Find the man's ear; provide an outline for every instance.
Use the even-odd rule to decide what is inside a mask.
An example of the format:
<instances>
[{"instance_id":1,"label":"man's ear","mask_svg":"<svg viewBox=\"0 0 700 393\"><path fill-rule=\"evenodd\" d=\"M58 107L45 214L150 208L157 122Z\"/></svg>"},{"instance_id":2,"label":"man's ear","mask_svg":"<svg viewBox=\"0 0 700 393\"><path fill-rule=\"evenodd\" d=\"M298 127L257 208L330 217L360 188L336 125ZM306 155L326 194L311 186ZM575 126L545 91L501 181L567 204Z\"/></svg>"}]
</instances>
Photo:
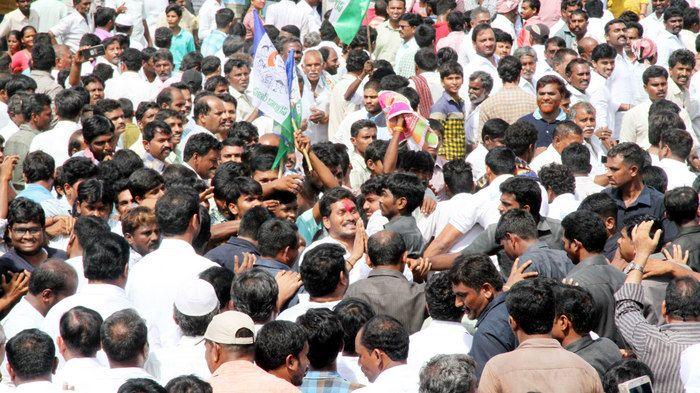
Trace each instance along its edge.
<instances>
[{"instance_id":1,"label":"man's ear","mask_svg":"<svg viewBox=\"0 0 700 393\"><path fill-rule=\"evenodd\" d=\"M521 209L531 213L531 209L529 205L523 205L522 204Z\"/></svg>"},{"instance_id":2,"label":"man's ear","mask_svg":"<svg viewBox=\"0 0 700 393\"><path fill-rule=\"evenodd\" d=\"M329 217L322 217L322 224L326 230L330 229L331 225L330 222Z\"/></svg>"},{"instance_id":3,"label":"man's ear","mask_svg":"<svg viewBox=\"0 0 700 393\"><path fill-rule=\"evenodd\" d=\"M402 210L406 208L407 204L407 199L404 197L400 197L396 199L396 205L399 210Z\"/></svg>"},{"instance_id":4,"label":"man's ear","mask_svg":"<svg viewBox=\"0 0 700 393\"><path fill-rule=\"evenodd\" d=\"M294 356L290 354L285 358L285 364L287 369L292 370L297 370L299 367L299 360Z\"/></svg>"},{"instance_id":5,"label":"man's ear","mask_svg":"<svg viewBox=\"0 0 700 393\"><path fill-rule=\"evenodd\" d=\"M518 326L516 321L509 315L508 320L509 318L509 324L512 331L514 332L517 330Z\"/></svg>"},{"instance_id":6,"label":"man's ear","mask_svg":"<svg viewBox=\"0 0 700 393\"><path fill-rule=\"evenodd\" d=\"M608 217L604 220L604 224L607 230L614 230L612 229L616 228L616 218L611 216L612 217ZM699 207L698 213L700 213L700 209Z\"/></svg>"},{"instance_id":7,"label":"man's ear","mask_svg":"<svg viewBox=\"0 0 700 393\"><path fill-rule=\"evenodd\" d=\"M228 203L227 206L228 211L235 217L237 217L239 212L239 210L236 204L232 202L233 203Z\"/></svg>"},{"instance_id":8,"label":"man's ear","mask_svg":"<svg viewBox=\"0 0 700 393\"><path fill-rule=\"evenodd\" d=\"M636 165L630 165L629 168L630 173L632 177L639 176L641 176L641 173Z\"/></svg>"}]
</instances>

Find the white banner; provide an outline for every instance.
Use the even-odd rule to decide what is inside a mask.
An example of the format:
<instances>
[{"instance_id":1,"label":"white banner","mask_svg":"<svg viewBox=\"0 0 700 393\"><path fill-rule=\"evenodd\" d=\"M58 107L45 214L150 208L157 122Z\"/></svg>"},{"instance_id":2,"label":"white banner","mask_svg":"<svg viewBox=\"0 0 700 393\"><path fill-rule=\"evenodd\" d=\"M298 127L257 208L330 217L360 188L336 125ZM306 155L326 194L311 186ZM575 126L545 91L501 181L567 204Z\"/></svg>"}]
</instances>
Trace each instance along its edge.
<instances>
[{"instance_id":1,"label":"white banner","mask_svg":"<svg viewBox=\"0 0 700 393\"><path fill-rule=\"evenodd\" d=\"M290 106L286 72L284 62L266 33L264 34L260 41L256 50L252 68L250 81L253 105L261 110L265 115L270 117L277 123L283 123L290 113Z\"/></svg>"}]
</instances>

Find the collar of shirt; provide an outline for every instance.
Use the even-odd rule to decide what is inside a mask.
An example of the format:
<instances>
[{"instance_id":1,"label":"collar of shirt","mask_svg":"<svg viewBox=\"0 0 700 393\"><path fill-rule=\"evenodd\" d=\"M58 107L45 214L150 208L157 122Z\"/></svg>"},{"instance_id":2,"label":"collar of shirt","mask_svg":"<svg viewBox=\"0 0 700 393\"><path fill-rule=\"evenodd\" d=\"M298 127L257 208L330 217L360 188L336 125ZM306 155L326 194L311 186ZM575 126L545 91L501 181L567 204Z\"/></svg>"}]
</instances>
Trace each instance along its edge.
<instances>
[{"instance_id":1,"label":"collar of shirt","mask_svg":"<svg viewBox=\"0 0 700 393\"><path fill-rule=\"evenodd\" d=\"M391 25L389 20L387 18L387 20L383 22L378 26L378 30L381 29L382 29L399 32L399 28L393 28Z\"/></svg>"},{"instance_id":2,"label":"collar of shirt","mask_svg":"<svg viewBox=\"0 0 700 393\"><path fill-rule=\"evenodd\" d=\"M36 183L30 183L26 184L24 190L20 193L22 197L23 196L34 194L36 194L36 196L40 196L40 198L33 198L35 199L54 198L50 191L43 186Z\"/></svg>"},{"instance_id":3,"label":"collar of shirt","mask_svg":"<svg viewBox=\"0 0 700 393\"><path fill-rule=\"evenodd\" d=\"M406 279L402 272L392 269L384 269L374 268L368 273L368 278L371 277L385 276L397 278L401 279L406 280Z\"/></svg>"},{"instance_id":4,"label":"collar of shirt","mask_svg":"<svg viewBox=\"0 0 700 393\"><path fill-rule=\"evenodd\" d=\"M329 379L342 378L337 371L323 371L309 370L304 377L304 379L316 380Z\"/></svg>"},{"instance_id":5,"label":"collar of shirt","mask_svg":"<svg viewBox=\"0 0 700 393\"><path fill-rule=\"evenodd\" d=\"M126 293L124 289L118 286L110 284L98 283L88 283L88 284L81 288L79 292L80 295L94 295L98 294L103 295L109 295L113 296L126 297Z\"/></svg>"},{"instance_id":6,"label":"collar of shirt","mask_svg":"<svg viewBox=\"0 0 700 393\"><path fill-rule=\"evenodd\" d=\"M564 111L560 109L559 113L556 118L554 122L558 122L566 120L567 115ZM538 108L533 112L533 116L535 119L545 121L539 108ZM551 124L553 123L548 123Z\"/></svg>"},{"instance_id":7,"label":"collar of shirt","mask_svg":"<svg viewBox=\"0 0 700 393\"><path fill-rule=\"evenodd\" d=\"M231 236L227 242L227 244L232 245L239 247L246 247L255 250L256 248L252 243L244 239L235 236Z\"/></svg>"},{"instance_id":8,"label":"collar of shirt","mask_svg":"<svg viewBox=\"0 0 700 393\"><path fill-rule=\"evenodd\" d=\"M518 349L525 348L561 348L561 344L555 339L551 338L531 338L533 339L528 339L522 342L518 347Z\"/></svg>"},{"instance_id":9,"label":"collar of shirt","mask_svg":"<svg viewBox=\"0 0 700 393\"><path fill-rule=\"evenodd\" d=\"M401 364L390 368L383 371L378 375L372 385L377 385L381 384L392 385L392 386L403 381L405 384L405 379L409 366L405 364Z\"/></svg>"},{"instance_id":10,"label":"collar of shirt","mask_svg":"<svg viewBox=\"0 0 700 393\"><path fill-rule=\"evenodd\" d=\"M258 257L255 263L255 265L257 265L267 267L273 269L286 270L284 271L291 270L289 266L276 260L269 258L262 257Z\"/></svg>"},{"instance_id":11,"label":"collar of shirt","mask_svg":"<svg viewBox=\"0 0 700 393\"><path fill-rule=\"evenodd\" d=\"M459 322L446 321L438 320L434 320L424 329L430 331L434 330L454 332L465 333L467 332L464 326Z\"/></svg>"},{"instance_id":12,"label":"collar of shirt","mask_svg":"<svg viewBox=\"0 0 700 393\"><path fill-rule=\"evenodd\" d=\"M464 112L464 106L465 102L460 96L456 101L449 93L445 92L444 92L442 97L440 98L443 99L448 103L458 108L463 112Z\"/></svg>"},{"instance_id":13,"label":"collar of shirt","mask_svg":"<svg viewBox=\"0 0 700 393\"><path fill-rule=\"evenodd\" d=\"M228 373L237 374L240 372L249 372L251 371L264 373L264 371L253 363L248 361L240 360L234 360L232 361L226 362L218 367L212 374L212 378L218 376L224 373Z\"/></svg>"},{"instance_id":14,"label":"collar of shirt","mask_svg":"<svg viewBox=\"0 0 700 393\"><path fill-rule=\"evenodd\" d=\"M203 180L199 175L188 163L183 161L182 165L187 168L194 172L199 180Z\"/></svg>"},{"instance_id":15,"label":"collar of shirt","mask_svg":"<svg viewBox=\"0 0 700 393\"><path fill-rule=\"evenodd\" d=\"M505 302L506 292L501 292L490 302L486 306L482 312L477 319L475 326L478 328L481 322L485 319L489 312L501 304Z\"/></svg>"},{"instance_id":16,"label":"collar of shirt","mask_svg":"<svg viewBox=\"0 0 700 393\"><path fill-rule=\"evenodd\" d=\"M679 229L678 236L687 235L689 234L700 233L700 225L693 225L695 226L685 227L680 227Z\"/></svg>"},{"instance_id":17,"label":"collar of shirt","mask_svg":"<svg viewBox=\"0 0 700 393\"><path fill-rule=\"evenodd\" d=\"M602 265L607 265L609 264L606 258L601 254L594 254L596 255L592 255L585 259L579 262L576 266L577 267L591 266Z\"/></svg>"},{"instance_id":18,"label":"collar of shirt","mask_svg":"<svg viewBox=\"0 0 700 393\"><path fill-rule=\"evenodd\" d=\"M564 349L565 349L571 352L575 353L591 345L595 342L590 336L591 335L584 335L578 340L564 347Z\"/></svg>"},{"instance_id":19,"label":"collar of shirt","mask_svg":"<svg viewBox=\"0 0 700 393\"><path fill-rule=\"evenodd\" d=\"M165 238L160 242L159 250L175 251L176 253L197 254L191 244L183 240L172 238Z\"/></svg>"},{"instance_id":20,"label":"collar of shirt","mask_svg":"<svg viewBox=\"0 0 700 393\"><path fill-rule=\"evenodd\" d=\"M529 247L526 249L525 254L527 254L536 250L548 249L549 248L546 243L538 241L537 242L533 244Z\"/></svg>"},{"instance_id":21,"label":"collar of shirt","mask_svg":"<svg viewBox=\"0 0 700 393\"><path fill-rule=\"evenodd\" d=\"M677 170L680 171L688 171L688 166L683 162L670 158L664 158L659 161L661 166L665 169L667 169L671 171L672 172Z\"/></svg>"},{"instance_id":22,"label":"collar of shirt","mask_svg":"<svg viewBox=\"0 0 700 393\"><path fill-rule=\"evenodd\" d=\"M185 335L181 336L178 342L178 346L189 346L194 347L203 344L203 336L183 336Z\"/></svg>"},{"instance_id":23,"label":"collar of shirt","mask_svg":"<svg viewBox=\"0 0 700 393\"><path fill-rule=\"evenodd\" d=\"M618 207L626 210L634 207L639 204L647 206L651 206L651 191L648 187L644 186L640 194L634 202L630 206L626 206L624 201L621 196L622 190L618 188L613 188L610 193L613 198L617 203Z\"/></svg>"},{"instance_id":24,"label":"collar of shirt","mask_svg":"<svg viewBox=\"0 0 700 393\"><path fill-rule=\"evenodd\" d=\"M575 195L572 193L565 193L555 197L552 202L553 205L556 202L570 203L574 203L577 202Z\"/></svg>"}]
</instances>

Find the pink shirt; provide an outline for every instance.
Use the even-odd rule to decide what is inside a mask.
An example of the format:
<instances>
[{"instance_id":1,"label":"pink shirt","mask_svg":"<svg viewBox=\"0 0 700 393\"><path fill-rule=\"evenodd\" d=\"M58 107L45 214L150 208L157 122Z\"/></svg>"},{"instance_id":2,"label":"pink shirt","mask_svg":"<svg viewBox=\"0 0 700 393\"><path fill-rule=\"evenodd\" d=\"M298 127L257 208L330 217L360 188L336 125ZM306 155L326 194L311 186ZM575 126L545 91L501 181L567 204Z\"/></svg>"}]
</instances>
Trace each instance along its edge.
<instances>
[{"instance_id":1,"label":"pink shirt","mask_svg":"<svg viewBox=\"0 0 700 393\"><path fill-rule=\"evenodd\" d=\"M95 36L96 35L103 41L108 38L112 37L113 35L112 33L101 28L96 28L94 32Z\"/></svg>"},{"instance_id":2,"label":"pink shirt","mask_svg":"<svg viewBox=\"0 0 700 393\"><path fill-rule=\"evenodd\" d=\"M243 24L246 30L246 35L245 39L248 40L253 38L254 32L254 19L253 12L255 8L251 6L249 10L245 15L243 20ZM263 25L265 24L264 19L260 16Z\"/></svg>"},{"instance_id":3,"label":"pink shirt","mask_svg":"<svg viewBox=\"0 0 700 393\"><path fill-rule=\"evenodd\" d=\"M225 362L214 371L209 381L215 393L256 393L260 392L277 393L298 393L299 391L294 385L282 379L276 377L266 372L252 362L241 360Z\"/></svg>"},{"instance_id":4,"label":"pink shirt","mask_svg":"<svg viewBox=\"0 0 700 393\"><path fill-rule=\"evenodd\" d=\"M542 23L550 27L556 23L560 19L561 15L560 12L561 0L550 0L546 1L541 1L541 8L538 15L540 20L541 21L537 23Z\"/></svg>"},{"instance_id":5,"label":"pink shirt","mask_svg":"<svg viewBox=\"0 0 700 393\"><path fill-rule=\"evenodd\" d=\"M437 41L436 47L436 51L444 47L449 47L453 49L458 53L460 49L461 44L466 37L467 39L467 34L461 31L452 31L446 36Z\"/></svg>"}]
</instances>

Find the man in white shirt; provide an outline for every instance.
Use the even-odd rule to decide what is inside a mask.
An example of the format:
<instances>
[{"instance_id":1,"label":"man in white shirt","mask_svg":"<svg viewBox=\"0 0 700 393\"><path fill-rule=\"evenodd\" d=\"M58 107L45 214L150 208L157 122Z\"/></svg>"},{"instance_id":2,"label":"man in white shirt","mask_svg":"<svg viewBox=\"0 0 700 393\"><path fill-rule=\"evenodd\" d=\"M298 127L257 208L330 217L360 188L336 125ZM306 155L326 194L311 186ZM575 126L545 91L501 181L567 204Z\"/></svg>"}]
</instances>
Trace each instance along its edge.
<instances>
[{"instance_id":1,"label":"man in white shirt","mask_svg":"<svg viewBox=\"0 0 700 393\"><path fill-rule=\"evenodd\" d=\"M37 15L40 15L38 25L33 25L36 27L38 32L48 32L49 29L55 25L71 11L63 2L55 0L36 0L31 3L31 11L35 11ZM4 17L9 17L9 14Z\"/></svg>"},{"instance_id":2,"label":"man in white shirt","mask_svg":"<svg viewBox=\"0 0 700 393\"><path fill-rule=\"evenodd\" d=\"M615 49L608 44L603 43L595 47L592 52L591 57L593 69L591 70L589 86L586 91L590 98L590 102L595 109L596 116L595 118L597 128L603 128L614 129L616 113L619 106L615 104L612 100L610 88L610 77L614 71L616 54Z\"/></svg>"},{"instance_id":3,"label":"man in white shirt","mask_svg":"<svg viewBox=\"0 0 700 393\"><path fill-rule=\"evenodd\" d=\"M138 108L139 104L146 101L153 101L157 95L149 82L140 76L139 72L142 65L142 56L140 51L130 48L126 48L121 54L119 67L121 72L105 82L104 94L106 98L118 100L120 98L128 98L132 103L134 108Z\"/></svg>"},{"instance_id":4,"label":"man in white shirt","mask_svg":"<svg viewBox=\"0 0 700 393\"><path fill-rule=\"evenodd\" d=\"M205 358L203 336L209 323L219 311L219 303L213 286L206 281L198 278L188 280L179 288L175 298L173 317L181 332L182 336L176 345L159 349L152 353L159 367L157 378L165 385L172 379L181 375L188 375L193 374L204 380L208 380L211 376Z\"/></svg>"},{"instance_id":5,"label":"man in white shirt","mask_svg":"<svg viewBox=\"0 0 700 393\"><path fill-rule=\"evenodd\" d=\"M355 190L360 190L361 186L371 177L371 172L367 166L366 162L365 153L369 145L377 139L377 126L370 120L366 120L362 119L355 122L351 127L350 132L353 149L350 153L350 161L352 168L350 174L350 186Z\"/></svg>"},{"instance_id":6,"label":"man in white shirt","mask_svg":"<svg viewBox=\"0 0 700 393\"><path fill-rule=\"evenodd\" d=\"M305 17L301 9L294 0L281 0L267 5L265 12L265 23L274 26L278 29L288 25L298 26L301 29L304 24ZM300 39L306 36L302 33ZM312 31L318 31L318 27L317 29Z\"/></svg>"},{"instance_id":7,"label":"man in white shirt","mask_svg":"<svg viewBox=\"0 0 700 393\"><path fill-rule=\"evenodd\" d=\"M405 328L394 318L384 315L378 315L369 320L358 333L355 342L356 350L359 355L359 362L363 372L371 383L363 388L355 390L356 393L384 393L389 391L400 392L417 392L418 377L415 370L407 364L407 360L409 348L409 336Z\"/></svg>"},{"instance_id":8,"label":"man in white shirt","mask_svg":"<svg viewBox=\"0 0 700 393\"><path fill-rule=\"evenodd\" d=\"M105 368L97 359L97 353L100 349L100 330L103 320L98 312L81 306L77 306L67 311L61 318L59 326L60 335L57 340L57 350L65 361L62 366L54 375L53 382L58 386L67 391L80 391L82 387L91 382L95 376L104 372Z\"/></svg>"},{"instance_id":9,"label":"man in white shirt","mask_svg":"<svg viewBox=\"0 0 700 393\"><path fill-rule=\"evenodd\" d=\"M161 342L152 341L151 346L156 348L177 343L177 327L172 317L172 308L178 288L188 279L195 278L204 270L217 264L197 254L191 244L201 228L199 210L199 196L194 190L184 187L171 187L156 204L156 216L163 238L159 249L150 253L140 260L130 272L126 290L128 296L133 302L136 309L149 323L150 329Z\"/></svg>"},{"instance_id":10,"label":"man in white shirt","mask_svg":"<svg viewBox=\"0 0 700 393\"><path fill-rule=\"evenodd\" d=\"M485 122L481 134L481 141L474 150L467 155L466 160L471 166L472 173L474 182L479 182L486 174L486 167L485 160L486 156L491 149L499 146L503 146L503 140L505 132L508 127L508 123L501 119L490 119Z\"/></svg>"},{"instance_id":11,"label":"man in white shirt","mask_svg":"<svg viewBox=\"0 0 700 393\"><path fill-rule=\"evenodd\" d=\"M88 12L91 4L91 0L73 0L74 10L63 18L55 25L49 29L49 33L52 39L52 43L59 41L63 44L68 45L73 52L77 52L79 48L79 44L84 34L91 33L94 29L94 21L88 17Z\"/></svg>"},{"instance_id":12,"label":"man in white shirt","mask_svg":"<svg viewBox=\"0 0 700 393\"><path fill-rule=\"evenodd\" d=\"M308 301L301 301L297 304L283 311L278 315L277 319L295 322L297 318L310 309L321 308L333 309L342 299L349 285L347 273L345 269L345 248L336 244L329 243L322 244L305 254L304 260L300 267L301 278L305 288L309 295Z\"/></svg>"},{"instance_id":13,"label":"man in white shirt","mask_svg":"<svg viewBox=\"0 0 700 393\"><path fill-rule=\"evenodd\" d=\"M18 8L6 14L0 24L0 37L4 38L13 30L22 30L23 27L28 26L33 26L38 29L40 22L40 17L37 11L33 10L31 6L31 0L16 0L16 4Z\"/></svg>"},{"instance_id":14,"label":"man in white shirt","mask_svg":"<svg viewBox=\"0 0 700 393\"><path fill-rule=\"evenodd\" d=\"M353 124L359 120L369 120L376 124L376 139L385 140L390 140L391 136L388 131L386 125L386 118L379 103L378 94L381 90L379 81L371 80L364 85L363 92L363 107L346 115L338 127L331 141L335 143L344 143L350 152L354 150L354 146L351 139L351 128Z\"/></svg>"},{"instance_id":15,"label":"man in white shirt","mask_svg":"<svg viewBox=\"0 0 700 393\"><path fill-rule=\"evenodd\" d=\"M533 96L536 96L536 90L535 85L537 80L533 78L536 72L537 72L538 56L535 50L530 47L523 47L515 50L514 55L521 62L521 73L518 86L524 91Z\"/></svg>"},{"instance_id":16,"label":"man in white shirt","mask_svg":"<svg viewBox=\"0 0 700 393\"><path fill-rule=\"evenodd\" d=\"M557 220L561 220L569 214L577 209L580 202L574 195L575 187L575 180L571 171L562 165L552 163L542 168L539 175L540 180L547 191L548 200L549 202L548 217Z\"/></svg>"},{"instance_id":17,"label":"man in white shirt","mask_svg":"<svg viewBox=\"0 0 700 393\"><path fill-rule=\"evenodd\" d=\"M348 55L346 67L348 72L339 79L331 91L329 103L329 113L328 136L329 140L334 140L335 133L343 119L349 114L359 109L362 104L362 94L358 94L362 91L364 79L373 71L373 65L369 62L370 58L364 50L353 50ZM352 94L347 93L352 90Z\"/></svg>"},{"instance_id":18,"label":"man in white shirt","mask_svg":"<svg viewBox=\"0 0 700 393\"><path fill-rule=\"evenodd\" d=\"M492 78L494 83L490 94L494 94L501 89L502 83L499 75L497 69L499 58L494 54L496 46L494 30L488 25L477 25L470 36L474 46L475 55L471 57L469 63L464 66L464 78L467 79L476 71L482 71L488 73ZM468 97L467 91L469 86L465 82L460 91L460 97Z\"/></svg>"},{"instance_id":19,"label":"man in white shirt","mask_svg":"<svg viewBox=\"0 0 700 393\"><path fill-rule=\"evenodd\" d=\"M216 23L215 18L217 11L224 8L221 0L206 0L202 5L198 12L199 24L198 37L202 40L208 36L216 27Z\"/></svg>"},{"instance_id":20,"label":"man in white shirt","mask_svg":"<svg viewBox=\"0 0 700 393\"><path fill-rule=\"evenodd\" d=\"M432 320L427 327L409 336L410 343L407 364L417 370L436 355L443 354L467 354L471 350L473 338L461 323L465 311L461 308L455 306L455 296L452 290L452 284L447 272L440 272L434 274L427 283L425 293L428 311Z\"/></svg>"},{"instance_id":21,"label":"man in white shirt","mask_svg":"<svg viewBox=\"0 0 700 393\"><path fill-rule=\"evenodd\" d=\"M63 392L60 388L52 383L52 375L56 366L55 347L50 337L37 329L30 329L21 332L7 342L5 347L8 363L7 369L12 383L17 387L12 392L23 393L44 393Z\"/></svg>"},{"instance_id":22,"label":"man in white shirt","mask_svg":"<svg viewBox=\"0 0 700 393\"><path fill-rule=\"evenodd\" d=\"M697 108L690 104L695 100L691 101L689 90L690 80L694 70L696 62L694 53L688 50L683 49L675 51L670 55L668 63L669 76L668 85L667 99L689 112L693 111L694 116L690 119L696 118L700 115Z\"/></svg>"},{"instance_id":23,"label":"man in white shirt","mask_svg":"<svg viewBox=\"0 0 700 393\"><path fill-rule=\"evenodd\" d=\"M634 77L634 70L633 65L627 56L625 51L628 43L627 37L625 33L626 29L626 25L624 21L618 19L614 19L605 25L605 32L607 43L613 47L617 53L615 60L615 66L607 81L611 96L611 101L616 112L614 128L612 128L614 137L618 138L620 132L622 116L630 109L633 102L636 81Z\"/></svg>"},{"instance_id":24,"label":"man in white shirt","mask_svg":"<svg viewBox=\"0 0 700 393\"><path fill-rule=\"evenodd\" d=\"M29 292L24 296L20 300L0 322L8 340L23 330L39 328L43 321L44 317L54 305L63 299L74 294L77 286L77 276L75 270L66 263L55 259L50 259L40 265L31 275L29 283Z\"/></svg>"},{"instance_id":25,"label":"man in white shirt","mask_svg":"<svg viewBox=\"0 0 700 393\"><path fill-rule=\"evenodd\" d=\"M648 96L647 100L629 110L623 117L620 134L619 142L633 142L644 149L648 149L651 145L648 138L649 120L648 122L649 113L652 103L666 97L668 86L668 72L663 67L657 66L651 66L643 73L643 83ZM686 129L692 129L692 123L686 110L682 109L679 114L686 125ZM694 133L690 135L692 136L695 143Z\"/></svg>"},{"instance_id":26,"label":"man in white shirt","mask_svg":"<svg viewBox=\"0 0 700 393\"><path fill-rule=\"evenodd\" d=\"M685 48L685 47L679 37L679 34L683 27L683 11L678 8L673 7L665 9L664 13L664 29L659 31L659 35L653 38L657 45L657 57L656 64L668 69L668 61L671 54L676 50Z\"/></svg>"},{"instance_id":27,"label":"man in white shirt","mask_svg":"<svg viewBox=\"0 0 700 393\"><path fill-rule=\"evenodd\" d=\"M93 376L92 382L87 384L84 391L111 393L116 393L127 380L137 378L156 379L143 369L149 352L148 335L145 321L134 309L120 310L106 319L102 325L100 334L102 347L109 363L109 369L104 369L102 373Z\"/></svg>"},{"instance_id":28,"label":"man in white shirt","mask_svg":"<svg viewBox=\"0 0 700 393\"><path fill-rule=\"evenodd\" d=\"M303 86L301 100L302 121L306 119L307 127L305 133L310 139L311 143L323 142L328 140L329 102L329 94L333 85L331 81L330 75L323 70L324 64L322 56L320 52L316 50L307 50L304 54L301 63L301 67L303 71Z\"/></svg>"},{"instance_id":29,"label":"man in white shirt","mask_svg":"<svg viewBox=\"0 0 700 393\"><path fill-rule=\"evenodd\" d=\"M6 123L0 130L0 134L6 142L19 130L19 126L24 122L24 117L22 113L22 102L28 98L29 94L17 92L8 101L7 105L5 105L6 109L5 113Z\"/></svg>"},{"instance_id":30,"label":"man in white shirt","mask_svg":"<svg viewBox=\"0 0 700 393\"><path fill-rule=\"evenodd\" d=\"M225 126L225 120L226 120L224 103L221 99L212 94L201 97L195 104L193 116L194 122L189 131L183 136L179 147L184 151L190 138L195 135L204 133L214 136L223 136L228 130Z\"/></svg>"},{"instance_id":31,"label":"man in white shirt","mask_svg":"<svg viewBox=\"0 0 700 393\"><path fill-rule=\"evenodd\" d=\"M322 21L320 16L316 8L320 0L300 0L296 5L297 10L302 18L302 23L298 26L300 29L301 39L304 39L309 32L318 32L320 29ZM287 9L284 11L292 13L295 11Z\"/></svg>"},{"instance_id":32,"label":"man in white shirt","mask_svg":"<svg viewBox=\"0 0 700 393\"><path fill-rule=\"evenodd\" d=\"M658 38L660 32L665 29L663 16L665 11L669 6L671 0L652 0L650 1L652 8L652 13L648 15L639 21L640 25L642 25L644 31L643 36L647 38L654 39Z\"/></svg>"},{"instance_id":33,"label":"man in white shirt","mask_svg":"<svg viewBox=\"0 0 700 393\"><path fill-rule=\"evenodd\" d=\"M65 261L76 271L78 280L77 291L81 291L88 284L88 280L85 276L84 269L83 255L85 251L85 247L98 239L102 235L111 231L109 226L106 221L101 218L93 216L81 216L76 219L72 231L68 240L67 253L69 258Z\"/></svg>"},{"instance_id":34,"label":"man in white shirt","mask_svg":"<svg viewBox=\"0 0 700 393\"><path fill-rule=\"evenodd\" d=\"M122 237L111 232L107 232L85 245L84 256L84 275L88 280L88 284L74 295L66 298L56 304L47 314L40 328L55 340L60 334L59 326L60 320L65 312L77 306L82 306L97 311L103 319L120 310L134 307L127 298L123 288L126 282L128 257L128 243Z\"/></svg>"},{"instance_id":35,"label":"man in white shirt","mask_svg":"<svg viewBox=\"0 0 700 393\"><path fill-rule=\"evenodd\" d=\"M590 160L591 154L587 147L578 143L573 143L566 147L561 154L561 159L562 165L570 170L574 176L575 184L575 196L578 201L582 201L588 196L602 191L604 188L594 182L594 176L590 175L591 167Z\"/></svg>"},{"instance_id":36,"label":"man in white shirt","mask_svg":"<svg viewBox=\"0 0 700 393\"><path fill-rule=\"evenodd\" d=\"M250 75L250 66L246 61L238 59L229 59L224 66L224 74L229 82L229 93L237 100L236 111L236 117L237 121L252 121L258 116L258 112L252 104L252 99L248 90Z\"/></svg>"},{"instance_id":37,"label":"man in white shirt","mask_svg":"<svg viewBox=\"0 0 700 393\"><path fill-rule=\"evenodd\" d=\"M79 121L83 106L82 96L76 90L65 89L58 93L54 102L54 108L58 120L52 129L40 133L33 138L29 147L29 152L42 150L53 157L56 166L60 166L69 158L68 151L69 140L75 131L81 128Z\"/></svg>"},{"instance_id":38,"label":"man in white shirt","mask_svg":"<svg viewBox=\"0 0 700 393\"><path fill-rule=\"evenodd\" d=\"M568 82L566 87L571 94L570 101L570 105L573 105L579 102L589 102L591 98L590 97L586 90L589 85L591 77L591 71L588 61L581 58L575 58L566 65L565 72L566 81Z\"/></svg>"},{"instance_id":39,"label":"man in white shirt","mask_svg":"<svg viewBox=\"0 0 700 393\"><path fill-rule=\"evenodd\" d=\"M116 9L122 6L126 8L124 12L119 14L116 23L119 25L122 19L129 19L133 27L129 35L130 41L130 47L136 49L141 49L152 45L152 37L155 33L155 29L150 27L146 19L146 7L153 3L158 3L158 0L105 0L104 6ZM164 14L165 7L161 12ZM134 105L135 109L138 106Z\"/></svg>"},{"instance_id":40,"label":"man in white shirt","mask_svg":"<svg viewBox=\"0 0 700 393\"><path fill-rule=\"evenodd\" d=\"M545 166L552 163L561 164L561 152L568 146L573 143L583 143L583 132L581 128L572 121L563 121L556 126L553 135L553 140L546 150L535 157L530 164L530 168L534 171L537 172Z\"/></svg>"},{"instance_id":41,"label":"man in white shirt","mask_svg":"<svg viewBox=\"0 0 700 393\"><path fill-rule=\"evenodd\" d=\"M692 138L686 130L672 128L663 130L661 134L661 141L659 153L660 160L658 165L666 174L668 181L667 190L671 190L678 187L692 187L698 175L690 171L686 163L691 151L693 144Z\"/></svg>"}]
</instances>

